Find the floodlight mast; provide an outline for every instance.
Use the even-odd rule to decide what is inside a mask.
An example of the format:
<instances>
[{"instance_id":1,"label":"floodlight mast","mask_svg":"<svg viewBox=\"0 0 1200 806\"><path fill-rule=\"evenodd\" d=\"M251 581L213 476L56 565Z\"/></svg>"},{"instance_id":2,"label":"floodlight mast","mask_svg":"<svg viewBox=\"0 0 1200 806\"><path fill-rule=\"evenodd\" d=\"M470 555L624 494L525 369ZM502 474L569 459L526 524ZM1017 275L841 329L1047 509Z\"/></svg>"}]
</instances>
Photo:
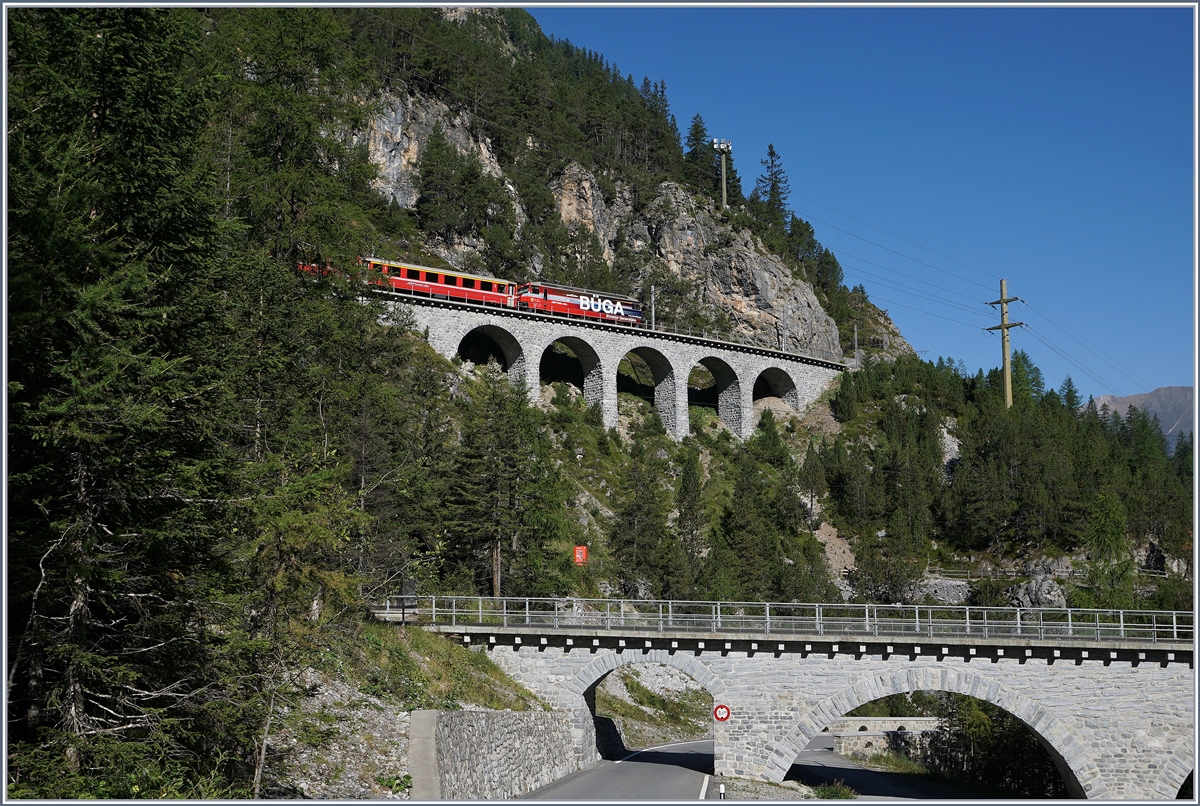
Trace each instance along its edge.
<instances>
[{"instance_id":1,"label":"floodlight mast","mask_svg":"<svg viewBox=\"0 0 1200 806\"><path fill-rule=\"evenodd\" d=\"M731 154L731 141L718 139L713 139L713 147L721 156L721 173L722 195L722 209L728 209L727 199L726 170L726 154Z\"/></svg>"}]
</instances>

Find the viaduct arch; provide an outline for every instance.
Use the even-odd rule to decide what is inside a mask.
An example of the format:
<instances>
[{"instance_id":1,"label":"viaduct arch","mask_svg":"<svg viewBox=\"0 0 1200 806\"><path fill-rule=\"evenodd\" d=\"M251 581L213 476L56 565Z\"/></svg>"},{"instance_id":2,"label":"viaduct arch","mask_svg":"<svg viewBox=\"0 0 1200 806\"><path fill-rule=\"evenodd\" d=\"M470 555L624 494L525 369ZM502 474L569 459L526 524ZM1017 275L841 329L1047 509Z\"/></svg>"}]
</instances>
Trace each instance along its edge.
<instances>
[{"instance_id":1,"label":"viaduct arch","mask_svg":"<svg viewBox=\"0 0 1200 806\"><path fill-rule=\"evenodd\" d=\"M1173 799L1193 767L1194 683L1191 652L1057 649L1039 645L930 647L848 643L794 643L768 637L730 641L644 633L620 639L590 631L573 638L502 635L478 636L495 663L557 710L572 713L582 757L595 759L595 732L588 691L609 672L632 663L657 662L687 673L733 712L729 721L714 724L714 762L716 773L781 782L800 750L827 725L859 705L888 695L922 690L962 693L993 703L1026 723L1049 751L1073 796L1105 799Z\"/></svg>"},{"instance_id":2,"label":"viaduct arch","mask_svg":"<svg viewBox=\"0 0 1200 806\"><path fill-rule=\"evenodd\" d=\"M1097 779L1097 768L1076 738L1053 714L1020 693L1009 689L1003 683L966 672L931 677L906 670L852 681L846 688L816 703L809 715L798 720L772 752L769 766L782 768L784 775L802 749L826 727L858 706L891 694L936 690L972 696L1000 707L1022 721L1038 738L1051 755L1073 798L1087 797L1083 781L1096 785L1088 788L1095 789L1103 786Z\"/></svg>"},{"instance_id":3,"label":"viaduct arch","mask_svg":"<svg viewBox=\"0 0 1200 806\"><path fill-rule=\"evenodd\" d=\"M452 357L474 338L484 335L500 349L511 381L525 386L531 400L538 399L540 359L555 341L563 343L579 358L584 374L584 398L591 405L599 402L605 427L617 426L617 367L624 356L632 352L649 365L655 382L654 405L668 433L678 440L689 434L687 379L693 366L703 365L716 379L719 418L739 437L747 438L754 432L753 400L766 395L776 396L798 411L815 400L846 367L830 361L702 338L549 316L422 299L388 304L393 308L384 321L400 319L400 309L408 310L418 329L426 331L429 344L442 356Z\"/></svg>"}]
</instances>

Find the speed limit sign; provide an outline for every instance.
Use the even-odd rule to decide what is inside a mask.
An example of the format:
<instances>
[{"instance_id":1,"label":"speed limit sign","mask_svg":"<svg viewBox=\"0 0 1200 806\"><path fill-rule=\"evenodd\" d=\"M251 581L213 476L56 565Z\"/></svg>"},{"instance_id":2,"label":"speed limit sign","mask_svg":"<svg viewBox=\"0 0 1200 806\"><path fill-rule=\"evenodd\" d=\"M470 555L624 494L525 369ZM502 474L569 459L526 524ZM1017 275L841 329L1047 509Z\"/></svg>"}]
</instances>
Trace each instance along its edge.
<instances>
[{"instance_id":1,"label":"speed limit sign","mask_svg":"<svg viewBox=\"0 0 1200 806\"><path fill-rule=\"evenodd\" d=\"M728 720L731 714L730 708L727 705L719 704L715 706L713 713L715 719L720 722L724 722Z\"/></svg>"}]
</instances>

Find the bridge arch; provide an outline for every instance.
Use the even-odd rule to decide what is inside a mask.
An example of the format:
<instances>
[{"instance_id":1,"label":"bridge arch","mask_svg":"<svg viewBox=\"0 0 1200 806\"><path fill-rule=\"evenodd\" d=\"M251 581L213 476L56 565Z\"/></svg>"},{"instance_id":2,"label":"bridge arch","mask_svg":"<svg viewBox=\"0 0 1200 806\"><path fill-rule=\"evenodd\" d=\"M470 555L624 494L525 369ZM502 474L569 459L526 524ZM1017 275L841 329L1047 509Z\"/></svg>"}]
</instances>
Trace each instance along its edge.
<instances>
[{"instance_id":1,"label":"bridge arch","mask_svg":"<svg viewBox=\"0 0 1200 806\"><path fill-rule=\"evenodd\" d=\"M621 652L613 652L600 655L576 674L567 686L568 690L582 699L607 675L620 667L642 663L657 663L674 668L690 676L706 689L715 699L726 691L726 686L708 667L696 660L692 655L662 650L640 651L632 649ZM585 703L581 702L576 707L585 707Z\"/></svg>"},{"instance_id":2,"label":"bridge arch","mask_svg":"<svg viewBox=\"0 0 1200 806\"><path fill-rule=\"evenodd\" d=\"M740 377L730 364L717 356L706 356L696 362L709 371L715 380L718 416L733 433L739 435L743 434L742 386Z\"/></svg>"},{"instance_id":3,"label":"bridge arch","mask_svg":"<svg viewBox=\"0 0 1200 806\"><path fill-rule=\"evenodd\" d=\"M579 362L582 378L581 390L587 404L592 405L603 402L605 382L601 357L592 345L580 337L569 335L555 337L541 349L539 359L539 377L543 365L555 344L561 344L567 347Z\"/></svg>"},{"instance_id":4,"label":"bridge arch","mask_svg":"<svg viewBox=\"0 0 1200 806\"><path fill-rule=\"evenodd\" d=\"M526 381L526 360L525 351L520 341L510 332L504 328L491 324L485 324L470 329L458 342L456 353L465 360L470 360L476 363L486 363L489 358L496 358L508 374L511 381L517 385Z\"/></svg>"},{"instance_id":5,"label":"bridge arch","mask_svg":"<svg viewBox=\"0 0 1200 806\"><path fill-rule=\"evenodd\" d=\"M645 362L651 372L654 383L654 406L668 434L677 435L677 421L679 416L677 394L677 374L674 366L670 359L656 348L648 345L639 345L627 350L625 354L632 353ZM686 386L686 377L683 384Z\"/></svg>"},{"instance_id":6,"label":"bridge arch","mask_svg":"<svg viewBox=\"0 0 1200 806\"><path fill-rule=\"evenodd\" d=\"M796 411L802 409L800 395L795 382L789 373L777 367L769 367L760 372L755 380L752 392L752 399L756 400L766 397L775 397L780 399Z\"/></svg>"},{"instance_id":7,"label":"bridge arch","mask_svg":"<svg viewBox=\"0 0 1200 806\"><path fill-rule=\"evenodd\" d=\"M1176 742L1172 748L1172 759L1164 765L1152 789L1166 798L1177 799L1183 786L1194 772L1194 762L1193 745L1189 737Z\"/></svg>"},{"instance_id":8,"label":"bridge arch","mask_svg":"<svg viewBox=\"0 0 1200 806\"><path fill-rule=\"evenodd\" d=\"M1071 731L1043 706L994 680L965 671L933 674L916 668L888 674L858 679L846 688L819 701L785 733L783 738L769 754L768 775L777 782L781 782L800 750L832 723L860 705L890 694L910 693L916 691L941 691L972 696L994 704L1016 717L1030 729L1048 751L1062 775L1071 796L1077 798L1104 797L1107 791L1096 765Z\"/></svg>"}]
</instances>

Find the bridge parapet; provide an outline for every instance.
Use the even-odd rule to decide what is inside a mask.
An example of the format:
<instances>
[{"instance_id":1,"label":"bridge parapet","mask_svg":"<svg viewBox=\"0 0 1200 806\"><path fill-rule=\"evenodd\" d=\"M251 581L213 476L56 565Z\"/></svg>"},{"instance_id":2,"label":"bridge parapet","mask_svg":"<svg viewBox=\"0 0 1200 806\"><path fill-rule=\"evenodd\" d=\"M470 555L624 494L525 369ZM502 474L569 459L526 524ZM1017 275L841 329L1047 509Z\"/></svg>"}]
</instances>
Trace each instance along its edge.
<instances>
[{"instance_id":1,"label":"bridge parapet","mask_svg":"<svg viewBox=\"0 0 1200 806\"><path fill-rule=\"evenodd\" d=\"M882 637L907 645L986 642L1033 648L1085 644L1116 649L1170 648L1190 651L1194 639L1193 613L1182 611L1110 610L1086 609L799 603L723 602L432 596L386 599L373 610L379 618L422 625L437 631L467 634L576 635L598 638L622 635L702 640L705 635L743 641L755 638L797 641L878 643Z\"/></svg>"}]
</instances>

